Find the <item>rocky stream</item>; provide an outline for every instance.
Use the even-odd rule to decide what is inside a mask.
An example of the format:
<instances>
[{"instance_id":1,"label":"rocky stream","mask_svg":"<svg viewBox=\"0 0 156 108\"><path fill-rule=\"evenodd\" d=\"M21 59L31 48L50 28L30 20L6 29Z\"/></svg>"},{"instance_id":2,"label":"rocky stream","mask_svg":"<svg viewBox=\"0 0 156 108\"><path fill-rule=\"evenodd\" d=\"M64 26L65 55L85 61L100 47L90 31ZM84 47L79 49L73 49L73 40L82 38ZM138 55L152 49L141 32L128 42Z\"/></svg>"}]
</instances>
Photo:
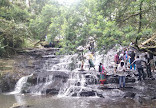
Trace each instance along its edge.
<instances>
[{"instance_id":1,"label":"rocky stream","mask_svg":"<svg viewBox=\"0 0 156 108\"><path fill-rule=\"evenodd\" d=\"M156 75L155 71L153 74L153 78L147 78L143 81L137 81L137 71L127 71L126 82L126 88L118 88L118 76L113 73L113 69L112 64L113 60L111 57L112 54L102 55L100 57L97 55L94 61L96 65L96 70L92 69L89 71L87 61L85 62L84 71L80 71L80 65L77 59L77 55L56 55L56 53L59 49L50 48L48 49L36 49L23 51L18 53L15 57L8 59L1 59L1 63L0 90L0 102L1 108L28 108L26 107L35 108L73 108L110 108L156 108L156 80L155 82ZM103 57L103 61L105 66L108 71L107 75L107 79L103 87L99 83L99 79L98 64L102 61L98 59ZM115 54L113 50L109 52ZM7 67L6 63L10 65Z\"/></svg>"}]
</instances>

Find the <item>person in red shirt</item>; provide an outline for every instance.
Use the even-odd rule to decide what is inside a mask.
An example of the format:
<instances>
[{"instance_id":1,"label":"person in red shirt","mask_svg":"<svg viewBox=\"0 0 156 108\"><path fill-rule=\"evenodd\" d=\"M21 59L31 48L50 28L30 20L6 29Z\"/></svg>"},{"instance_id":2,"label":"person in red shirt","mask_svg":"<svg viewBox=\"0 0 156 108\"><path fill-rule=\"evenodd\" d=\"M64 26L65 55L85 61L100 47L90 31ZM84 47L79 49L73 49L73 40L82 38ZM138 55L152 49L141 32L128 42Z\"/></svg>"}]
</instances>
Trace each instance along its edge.
<instances>
[{"instance_id":1,"label":"person in red shirt","mask_svg":"<svg viewBox=\"0 0 156 108\"><path fill-rule=\"evenodd\" d=\"M115 55L114 59L115 65L115 74L117 69L117 68L120 61L119 60L119 52Z\"/></svg>"}]
</instances>

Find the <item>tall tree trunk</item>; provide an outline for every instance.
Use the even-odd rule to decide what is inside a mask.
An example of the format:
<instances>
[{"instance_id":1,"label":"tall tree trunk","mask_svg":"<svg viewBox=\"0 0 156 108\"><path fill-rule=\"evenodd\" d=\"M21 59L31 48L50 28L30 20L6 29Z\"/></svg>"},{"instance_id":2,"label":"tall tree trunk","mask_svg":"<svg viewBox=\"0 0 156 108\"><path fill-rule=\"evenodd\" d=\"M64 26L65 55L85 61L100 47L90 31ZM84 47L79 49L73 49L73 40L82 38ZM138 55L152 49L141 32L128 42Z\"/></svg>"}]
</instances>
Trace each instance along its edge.
<instances>
[{"instance_id":1,"label":"tall tree trunk","mask_svg":"<svg viewBox=\"0 0 156 108\"><path fill-rule=\"evenodd\" d=\"M140 4L140 8L139 19L139 24L138 33L142 32L141 31L142 25L142 8L143 0L141 0Z\"/></svg>"},{"instance_id":2,"label":"tall tree trunk","mask_svg":"<svg viewBox=\"0 0 156 108\"><path fill-rule=\"evenodd\" d=\"M141 0L140 3L140 7L139 11L140 9L139 16L139 21L138 34L141 32L142 24L142 9L143 1L145 0ZM135 45L138 49L139 48L138 45L138 41L139 37L137 36L136 38Z\"/></svg>"}]
</instances>

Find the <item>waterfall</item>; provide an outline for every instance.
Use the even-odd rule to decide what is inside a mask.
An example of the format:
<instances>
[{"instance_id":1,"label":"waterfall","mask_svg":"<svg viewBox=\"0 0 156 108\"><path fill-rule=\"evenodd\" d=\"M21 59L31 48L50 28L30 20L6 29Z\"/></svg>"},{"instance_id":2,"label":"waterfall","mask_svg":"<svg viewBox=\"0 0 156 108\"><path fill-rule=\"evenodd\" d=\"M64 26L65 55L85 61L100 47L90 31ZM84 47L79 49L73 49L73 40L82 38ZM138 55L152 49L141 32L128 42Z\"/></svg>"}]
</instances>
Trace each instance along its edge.
<instances>
[{"instance_id":1,"label":"waterfall","mask_svg":"<svg viewBox=\"0 0 156 108\"><path fill-rule=\"evenodd\" d=\"M74 71L70 73L70 77L67 82L60 90L58 96L58 97L71 96L76 96L80 97L82 94L82 93L86 92L90 92L91 90L91 93L93 89L90 87L88 86L91 85L95 85L97 82L98 78L94 76L96 75L94 74L98 74L93 71L90 71L90 73L84 74L80 72L82 71ZM87 79L88 76L90 76L90 80Z\"/></svg>"},{"instance_id":2,"label":"waterfall","mask_svg":"<svg viewBox=\"0 0 156 108\"><path fill-rule=\"evenodd\" d=\"M28 78L32 76L33 74L29 75L23 77L19 79L15 86L15 90L9 94L14 94L21 93L22 89L27 82Z\"/></svg>"},{"instance_id":3,"label":"waterfall","mask_svg":"<svg viewBox=\"0 0 156 108\"><path fill-rule=\"evenodd\" d=\"M25 76L20 79L19 80L16 85L13 94L18 93L30 93L36 95L38 95L45 94L43 95L50 94L54 95L59 94L57 95L61 97L64 96L75 96L79 97L84 96L96 96L102 92L98 89L99 79L98 65L102 62L104 66L109 73L107 73L111 75L113 68L110 68L113 64L110 63L114 61L112 61L115 54L115 50L110 50L106 55L95 53L93 63L94 61L95 66L95 70L93 69L89 69L88 59L84 60L84 71L81 71L80 68L81 62L78 58L78 54L72 55L59 56L49 55L43 55L41 60L37 62L35 66L37 70L36 72L30 80L27 79L33 75L31 75ZM86 56L91 52L89 52L84 56L88 57ZM25 86L28 85L30 86Z\"/></svg>"},{"instance_id":4,"label":"waterfall","mask_svg":"<svg viewBox=\"0 0 156 108\"><path fill-rule=\"evenodd\" d=\"M53 80L53 75L49 75L45 77L45 81L43 81L43 78L37 77L37 83L31 90L31 94L39 95L43 94L46 94L46 90L50 87L47 86L51 86L53 84L54 78Z\"/></svg>"}]
</instances>

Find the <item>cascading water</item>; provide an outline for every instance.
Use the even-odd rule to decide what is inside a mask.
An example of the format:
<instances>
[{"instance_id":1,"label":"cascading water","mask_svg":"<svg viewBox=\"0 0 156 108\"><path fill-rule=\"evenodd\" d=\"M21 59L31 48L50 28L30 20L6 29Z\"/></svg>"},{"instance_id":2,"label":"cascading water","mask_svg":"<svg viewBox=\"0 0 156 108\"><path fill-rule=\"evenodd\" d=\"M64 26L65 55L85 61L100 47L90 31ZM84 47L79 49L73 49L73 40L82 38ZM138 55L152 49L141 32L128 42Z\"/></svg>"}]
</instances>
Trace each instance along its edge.
<instances>
[{"instance_id":1,"label":"cascading water","mask_svg":"<svg viewBox=\"0 0 156 108\"><path fill-rule=\"evenodd\" d=\"M98 70L98 66L100 62L104 63L104 65L106 69L110 67L108 62L110 61L112 54L113 51L109 51L111 52L104 56L96 54L94 55L95 59L93 61L95 65L96 70L91 69L91 70L88 69L89 63L88 65L88 61L86 58L84 65L84 70L86 71L79 71L80 69L80 65L78 61L78 55L68 55L63 57L63 56L47 55L42 56L42 58L38 64L41 64L38 66L37 64L37 69L40 69L39 72L35 73L35 77L32 81L28 82L31 85L25 91L26 93L37 94L41 95L42 94L54 93L54 92L60 96L96 96L98 92L102 92L98 89L99 78L97 77L99 74ZM31 75L23 77L17 82L14 92L19 93L23 90L22 89L27 82L27 80ZM104 57L104 62L103 60Z\"/></svg>"},{"instance_id":2,"label":"cascading water","mask_svg":"<svg viewBox=\"0 0 156 108\"><path fill-rule=\"evenodd\" d=\"M99 90L97 85L99 82L99 78L96 76L100 74L96 71L97 69L98 71L98 67L99 63L103 63L105 67L108 72L107 74L111 75L114 69L113 67L114 63L113 65L114 56L112 55L115 55L116 51L113 50L115 49L111 49L106 55L101 55L97 54L93 55L95 56L94 61L93 59L95 65L96 70L92 70L88 70L88 60L85 60L84 67L85 70L84 73L82 71L78 71L78 69L73 70L70 74L70 76L66 84L64 84L64 85L59 92L59 97L66 96L81 96L85 95L82 93L86 93L85 96L87 93L91 93L87 95L90 96L96 96L97 94L98 93L102 91L100 90ZM116 93L116 95L121 95L124 93L119 91L121 90L115 90L110 92L110 94L112 94ZM108 91L107 93L103 94L104 95L109 95ZM88 52L87 54L84 56L87 56Z\"/></svg>"},{"instance_id":3,"label":"cascading water","mask_svg":"<svg viewBox=\"0 0 156 108\"><path fill-rule=\"evenodd\" d=\"M73 69L78 68L78 64L76 64L77 58L78 55L76 54L74 55L66 55L62 58L60 58L60 63L53 65L51 68L52 71L59 70L66 71L73 70ZM74 68L72 69L70 68Z\"/></svg>"},{"instance_id":4,"label":"cascading water","mask_svg":"<svg viewBox=\"0 0 156 108\"><path fill-rule=\"evenodd\" d=\"M59 92L59 96L71 96L76 92L80 91L81 89L85 87L85 81L86 83L84 76L79 74L76 72L72 72L70 75L70 77L67 82Z\"/></svg>"},{"instance_id":5,"label":"cascading water","mask_svg":"<svg viewBox=\"0 0 156 108\"><path fill-rule=\"evenodd\" d=\"M37 83L33 88L32 86L31 93L32 94L41 95L42 94L46 94L46 91L49 85L51 85L53 82L53 75L48 75L45 79L45 81L43 81L43 78L39 77L37 77Z\"/></svg>"},{"instance_id":6,"label":"cascading water","mask_svg":"<svg viewBox=\"0 0 156 108\"><path fill-rule=\"evenodd\" d=\"M13 94L21 93L22 89L27 82L27 81L29 77L33 76L33 74L29 75L23 77L19 79L15 86L15 90L12 92L10 93Z\"/></svg>"}]
</instances>

